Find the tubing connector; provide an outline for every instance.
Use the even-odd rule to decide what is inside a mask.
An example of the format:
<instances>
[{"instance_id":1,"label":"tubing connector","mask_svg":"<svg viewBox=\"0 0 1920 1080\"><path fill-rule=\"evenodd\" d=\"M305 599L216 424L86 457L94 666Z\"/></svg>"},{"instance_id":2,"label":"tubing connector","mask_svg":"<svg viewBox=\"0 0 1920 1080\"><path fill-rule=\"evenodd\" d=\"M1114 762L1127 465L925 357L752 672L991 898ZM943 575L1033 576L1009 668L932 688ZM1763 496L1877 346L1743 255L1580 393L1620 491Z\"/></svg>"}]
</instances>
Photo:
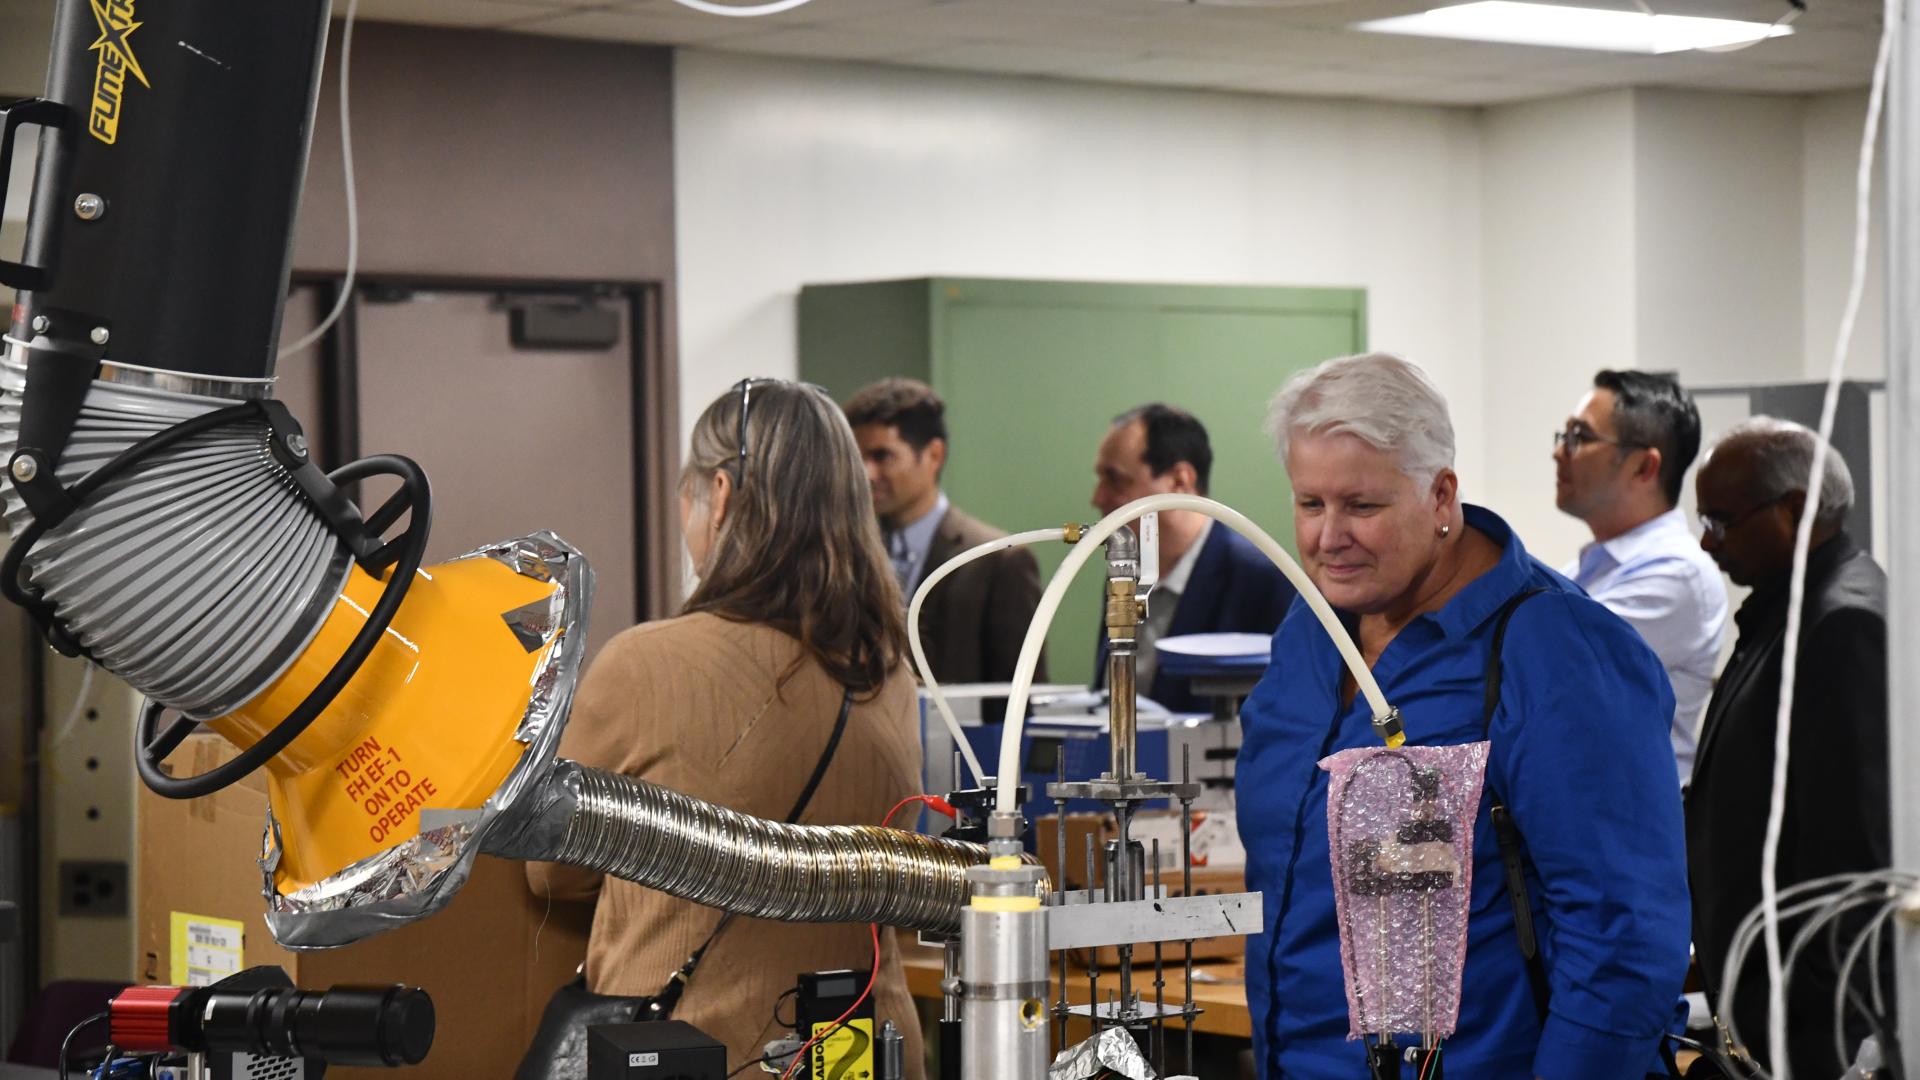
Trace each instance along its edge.
<instances>
[{"instance_id":1,"label":"tubing connector","mask_svg":"<svg viewBox=\"0 0 1920 1080\"><path fill-rule=\"evenodd\" d=\"M1384 716L1376 716L1372 722L1376 734L1389 749L1396 749L1405 744L1404 726L1400 710L1393 706Z\"/></svg>"}]
</instances>

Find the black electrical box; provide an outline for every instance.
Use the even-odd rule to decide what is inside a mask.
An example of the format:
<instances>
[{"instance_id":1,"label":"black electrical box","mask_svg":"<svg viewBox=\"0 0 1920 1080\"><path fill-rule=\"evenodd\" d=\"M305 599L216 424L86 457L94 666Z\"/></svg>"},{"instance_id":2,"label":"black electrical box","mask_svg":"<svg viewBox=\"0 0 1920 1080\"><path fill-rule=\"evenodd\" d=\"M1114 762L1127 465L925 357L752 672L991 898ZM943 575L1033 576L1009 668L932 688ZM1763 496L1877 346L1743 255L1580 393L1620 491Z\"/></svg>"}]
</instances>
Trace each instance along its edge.
<instances>
[{"instance_id":1,"label":"black electrical box","mask_svg":"<svg viewBox=\"0 0 1920 1080\"><path fill-rule=\"evenodd\" d=\"M809 1048L807 1066L795 1076L808 1080L827 1080L831 1077L852 1080L875 1077L875 1009L871 995L863 996L871 971L838 970L800 975L796 1011L800 1038L814 1040ZM851 1011L845 1023L836 1025L837 1019Z\"/></svg>"},{"instance_id":2,"label":"black electrical box","mask_svg":"<svg viewBox=\"0 0 1920 1080\"><path fill-rule=\"evenodd\" d=\"M596 1026L588 1029L588 1080L727 1080L726 1048L697 1028L680 1020Z\"/></svg>"},{"instance_id":3,"label":"black electrical box","mask_svg":"<svg viewBox=\"0 0 1920 1080\"><path fill-rule=\"evenodd\" d=\"M612 349L620 341L621 317L617 309L589 300L515 302L510 308L510 342L516 349L602 351Z\"/></svg>"}]
</instances>

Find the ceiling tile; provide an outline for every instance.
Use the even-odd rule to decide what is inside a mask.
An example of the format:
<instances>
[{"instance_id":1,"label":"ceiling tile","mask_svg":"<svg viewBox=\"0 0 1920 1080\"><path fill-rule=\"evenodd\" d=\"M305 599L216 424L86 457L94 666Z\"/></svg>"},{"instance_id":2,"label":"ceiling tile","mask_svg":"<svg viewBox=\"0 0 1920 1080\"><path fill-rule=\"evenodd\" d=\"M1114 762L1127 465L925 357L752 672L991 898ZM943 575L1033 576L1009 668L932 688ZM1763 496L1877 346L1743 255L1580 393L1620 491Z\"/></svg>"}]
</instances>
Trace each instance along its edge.
<instances>
[{"instance_id":1,"label":"ceiling tile","mask_svg":"<svg viewBox=\"0 0 1920 1080\"><path fill-rule=\"evenodd\" d=\"M1130 54L1110 51L1074 49L996 42L961 43L905 56L902 61L913 65L951 69L1106 80L1109 72L1121 68L1134 57Z\"/></svg>"},{"instance_id":2,"label":"ceiling tile","mask_svg":"<svg viewBox=\"0 0 1920 1080\"><path fill-rule=\"evenodd\" d=\"M1356 21L1423 10L1447 0L820 0L773 17L738 19L697 13L671 0L359 0L367 19L498 28L548 35L715 48L740 52L1157 85L1453 104L1489 104L1584 90L1642 85L1770 93L1808 93L1865 86L1876 45L1881 0L1814 0L1792 34L1737 53L1650 57L1372 34L1348 29ZM1785 0L1646 0L1661 12L1767 20L1777 17ZM1630 8L1635 0L1553 0Z\"/></svg>"},{"instance_id":3,"label":"ceiling tile","mask_svg":"<svg viewBox=\"0 0 1920 1080\"><path fill-rule=\"evenodd\" d=\"M1400 87L1392 91L1394 100L1425 104L1475 106L1492 105L1561 96L1582 89L1561 83L1526 81L1515 79L1451 79Z\"/></svg>"},{"instance_id":4,"label":"ceiling tile","mask_svg":"<svg viewBox=\"0 0 1920 1080\"><path fill-rule=\"evenodd\" d=\"M849 30L836 30L812 26L797 26L731 37L715 43L713 47L724 50L806 58L861 60L892 60L925 51L941 43L920 37L870 34Z\"/></svg>"},{"instance_id":5,"label":"ceiling tile","mask_svg":"<svg viewBox=\"0 0 1920 1080\"><path fill-rule=\"evenodd\" d=\"M355 17L365 20L430 25L480 27L495 27L533 16L550 15L559 4L542 0L359 0ZM344 13L344 4L338 4L336 10Z\"/></svg>"},{"instance_id":6,"label":"ceiling tile","mask_svg":"<svg viewBox=\"0 0 1920 1080\"><path fill-rule=\"evenodd\" d=\"M516 31L552 36L644 43L675 44L702 44L757 32L756 20L709 15L674 5L670 8L622 9L571 12L556 14L551 10L513 24L511 28Z\"/></svg>"}]
</instances>

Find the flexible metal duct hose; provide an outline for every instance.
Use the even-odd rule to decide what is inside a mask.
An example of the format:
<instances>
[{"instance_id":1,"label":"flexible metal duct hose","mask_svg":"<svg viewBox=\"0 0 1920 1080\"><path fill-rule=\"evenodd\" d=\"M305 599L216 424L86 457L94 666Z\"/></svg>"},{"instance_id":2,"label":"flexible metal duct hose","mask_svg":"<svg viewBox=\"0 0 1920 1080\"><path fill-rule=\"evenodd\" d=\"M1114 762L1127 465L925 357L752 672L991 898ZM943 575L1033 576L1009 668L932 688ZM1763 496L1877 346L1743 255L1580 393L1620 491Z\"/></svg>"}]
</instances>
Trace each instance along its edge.
<instances>
[{"instance_id":1,"label":"flexible metal duct hose","mask_svg":"<svg viewBox=\"0 0 1920 1080\"><path fill-rule=\"evenodd\" d=\"M349 555L292 485L288 474L267 449L268 428L262 423L240 423L204 434L160 452L110 483L70 518L47 533L26 560L26 578L57 610L61 624L106 668L148 696L197 719L222 715L243 703L276 678L316 633L349 571ZM180 422L267 393L266 381L214 381L108 364L92 386L56 474L63 485L74 483L131 445ZM14 341L0 364L0 462L9 459L18 443L27 346ZM7 523L14 533L30 520L28 509L0 483Z\"/></svg>"},{"instance_id":2,"label":"flexible metal duct hose","mask_svg":"<svg viewBox=\"0 0 1920 1080\"><path fill-rule=\"evenodd\" d=\"M692 901L747 916L794 922L873 922L918 930L956 932L968 897L965 869L988 861L986 847L877 826L811 826L777 823L722 808L646 782L575 765L578 794L559 849L543 858L600 871Z\"/></svg>"}]
</instances>

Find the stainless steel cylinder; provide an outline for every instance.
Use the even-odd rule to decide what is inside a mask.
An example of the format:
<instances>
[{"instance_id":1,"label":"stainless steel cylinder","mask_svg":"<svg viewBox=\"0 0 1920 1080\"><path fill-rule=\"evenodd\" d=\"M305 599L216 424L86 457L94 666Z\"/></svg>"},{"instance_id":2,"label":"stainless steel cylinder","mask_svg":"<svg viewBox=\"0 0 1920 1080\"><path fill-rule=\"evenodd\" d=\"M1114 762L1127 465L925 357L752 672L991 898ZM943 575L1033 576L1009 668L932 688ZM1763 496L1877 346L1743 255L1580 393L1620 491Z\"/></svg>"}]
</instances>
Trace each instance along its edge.
<instances>
[{"instance_id":1,"label":"stainless steel cylinder","mask_svg":"<svg viewBox=\"0 0 1920 1080\"><path fill-rule=\"evenodd\" d=\"M1125 779L1136 774L1137 734L1137 701L1135 641L1131 638L1110 641L1107 663L1107 683L1109 688L1110 738L1110 772L1115 779Z\"/></svg>"},{"instance_id":2,"label":"stainless steel cylinder","mask_svg":"<svg viewBox=\"0 0 1920 1080\"><path fill-rule=\"evenodd\" d=\"M1042 904L1042 870L1029 866L1008 867L998 858L995 866L974 867L967 874L973 897L962 915L962 1080L1020 1080L1045 1076L1048 1064L1046 911Z\"/></svg>"}]
</instances>

